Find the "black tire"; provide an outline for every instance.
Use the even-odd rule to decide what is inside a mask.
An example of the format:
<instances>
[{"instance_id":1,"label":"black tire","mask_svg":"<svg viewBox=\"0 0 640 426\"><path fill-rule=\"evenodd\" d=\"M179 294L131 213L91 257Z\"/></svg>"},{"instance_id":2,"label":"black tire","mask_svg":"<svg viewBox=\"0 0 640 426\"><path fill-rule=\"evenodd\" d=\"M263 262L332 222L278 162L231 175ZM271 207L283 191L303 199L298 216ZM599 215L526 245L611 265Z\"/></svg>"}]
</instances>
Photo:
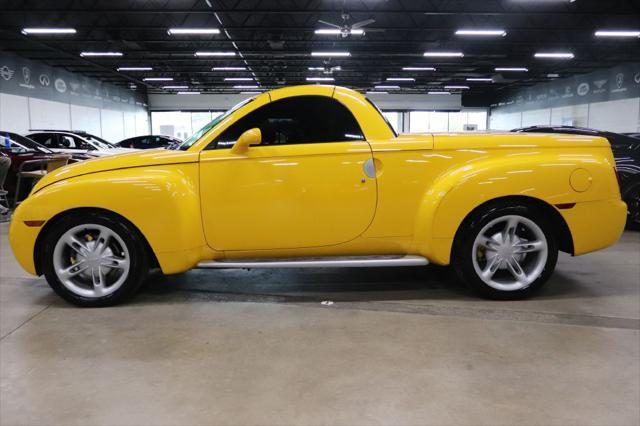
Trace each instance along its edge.
<instances>
[{"instance_id":1,"label":"black tire","mask_svg":"<svg viewBox=\"0 0 640 426\"><path fill-rule=\"evenodd\" d=\"M627 228L631 230L640 230L640 182L634 185L625 192L623 199L627 205L628 210L627 223Z\"/></svg>"},{"instance_id":2,"label":"black tire","mask_svg":"<svg viewBox=\"0 0 640 426\"><path fill-rule=\"evenodd\" d=\"M80 307L101 307L112 306L125 301L134 295L145 279L149 268L149 259L144 238L133 225L119 217L96 211L82 213L63 217L47 228L46 233L42 240L41 254L42 270L51 288L60 296L68 302ZM99 297L85 297L75 293L63 285L55 271L53 257L55 246L59 239L68 231L78 225L93 224L104 226L119 236L126 246L130 257L128 273L124 281L117 290L105 296Z\"/></svg>"},{"instance_id":3,"label":"black tire","mask_svg":"<svg viewBox=\"0 0 640 426\"><path fill-rule=\"evenodd\" d=\"M541 212L532 207L525 205L514 205L507 202L497 202L486 205L475 212L463 222L455 237L451 264L459 278L473 290L485 298L501 300L512 300L526 298L538 291L546 282L554 270L557 262L558 252L557 240L552 227ZM499 290L486 283L478 274L474 266L473 256L477 255L474 251L474 241L483 228L491 222L505 216L520 216L530 220L543 231L547 244L547 258L541 271L535 280L523 288L512 290Z\"/></svg>"}]
</instances>

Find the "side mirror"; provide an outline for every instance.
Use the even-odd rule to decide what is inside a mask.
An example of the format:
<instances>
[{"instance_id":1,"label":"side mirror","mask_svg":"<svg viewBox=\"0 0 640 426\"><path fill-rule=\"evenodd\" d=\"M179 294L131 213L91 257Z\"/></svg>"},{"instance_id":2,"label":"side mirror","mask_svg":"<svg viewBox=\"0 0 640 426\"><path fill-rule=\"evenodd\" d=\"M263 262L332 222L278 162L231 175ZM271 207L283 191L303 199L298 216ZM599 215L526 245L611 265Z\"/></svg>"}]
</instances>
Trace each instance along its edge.
<instances>
[{"instance_id":1,"label":"side mirror","mask_svg":"<svg viewBox=\"0 0 640 426\"><path fill-rule=\"evenodd\" d=\"M258 128L253 128L248 130L241 134L241 135L232 148L231 151L234 154L243 154L248 150L249 146L261 144L261 130Z\"/></svg>"}]
</instances>

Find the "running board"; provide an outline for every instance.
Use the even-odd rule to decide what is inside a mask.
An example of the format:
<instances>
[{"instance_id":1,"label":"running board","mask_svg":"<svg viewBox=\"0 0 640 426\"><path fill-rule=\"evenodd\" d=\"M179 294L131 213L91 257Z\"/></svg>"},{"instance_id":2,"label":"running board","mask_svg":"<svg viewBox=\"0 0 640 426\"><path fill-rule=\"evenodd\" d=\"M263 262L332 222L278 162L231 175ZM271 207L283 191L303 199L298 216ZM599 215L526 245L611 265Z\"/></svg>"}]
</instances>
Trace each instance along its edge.
<instances>
[{"instance_id":1,"label":"running board","mask_svg":"<svg viewBox=\"0 0 640 426\"><path fill-rule=\"evenodd\" d=\"M386 267L409 266L421 266L430 264L426 258L419 256L405 255L407 256L366 256L332 257L315 257L250 259L210 261L205 261L198 263L197 268L207 269L230 268L234 268L238 269L247 268L319 268L324 267L333 268L356 267Z\"/></svg>"}]
</instances>

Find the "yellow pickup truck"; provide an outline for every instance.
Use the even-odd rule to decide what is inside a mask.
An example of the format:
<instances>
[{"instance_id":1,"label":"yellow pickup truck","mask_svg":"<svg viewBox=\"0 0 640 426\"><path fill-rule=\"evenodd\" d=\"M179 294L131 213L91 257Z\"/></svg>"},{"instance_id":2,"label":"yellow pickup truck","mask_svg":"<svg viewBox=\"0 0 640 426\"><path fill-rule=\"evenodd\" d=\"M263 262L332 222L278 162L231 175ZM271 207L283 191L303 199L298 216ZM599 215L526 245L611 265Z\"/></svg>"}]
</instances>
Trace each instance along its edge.
<instances>
[{"instance_id":1,"label":"yellow pickup truck","mask_svg":"<svg viewBox=\"0 0 640 426\"><path fill-rule=\"evenodd\" d=\"M541 287L555 268L558 251L579 255L609 246L619 238L625 225L626 207L620 198L614 160L606 138L544 134L421 134L397 135L376 107L360 93L341 87L314 85L279 89L254 96L218 117L174 150L159 149L86 161L55 170L37 183L29 197L16 209L10 228L10 241L18 262L31 274L44 275L53 289L66 300L81 306L102 306L120 303L135 293L151 267L159 267L166 275L196 268L373 267L437 264L452 265L463 280L485 297L508 299L526 297Z\"/></svg>"}]
</instances>

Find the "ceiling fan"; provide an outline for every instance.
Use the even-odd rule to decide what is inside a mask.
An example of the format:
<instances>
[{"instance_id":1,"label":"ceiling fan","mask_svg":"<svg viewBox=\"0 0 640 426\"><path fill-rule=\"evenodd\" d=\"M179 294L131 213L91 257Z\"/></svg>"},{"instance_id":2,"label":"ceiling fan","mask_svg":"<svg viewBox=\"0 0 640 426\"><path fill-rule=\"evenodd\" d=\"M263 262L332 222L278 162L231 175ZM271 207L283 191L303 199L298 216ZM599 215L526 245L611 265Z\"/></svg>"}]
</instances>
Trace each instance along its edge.
<instances>
[{"instance_id":1,"label":"ceiling fan","mask_svg":"<svg viewBox=\"0 0 640 426\"><path fill-rule=\"evenodd\" d=\"M350 24L351 17L347 12L342 12L341 16L342 20L342 24L337 24L322 20L318 20L318 22L327 25L332 28L317 29L315 34L338 34L343 38L345 38L352 34L364 35L365 31L364 27L377 22L373 19L368 19ZM369 29L366 31L385 31L381 29Z\"/></svg>"},{"instance_id":2,"label":"ceiling fan","mask_svg":"<svg viewBox=\"0 0 640 426\"><path fill-rule=\"evenodd\" d=\"M323 74L330 75L335 71L340 71L342 70L341 66L331 66L329 62L324 62L322 67L309 67L308 70L311 71L319 71L323 73Z\"/></svg>"}]
</instances>

